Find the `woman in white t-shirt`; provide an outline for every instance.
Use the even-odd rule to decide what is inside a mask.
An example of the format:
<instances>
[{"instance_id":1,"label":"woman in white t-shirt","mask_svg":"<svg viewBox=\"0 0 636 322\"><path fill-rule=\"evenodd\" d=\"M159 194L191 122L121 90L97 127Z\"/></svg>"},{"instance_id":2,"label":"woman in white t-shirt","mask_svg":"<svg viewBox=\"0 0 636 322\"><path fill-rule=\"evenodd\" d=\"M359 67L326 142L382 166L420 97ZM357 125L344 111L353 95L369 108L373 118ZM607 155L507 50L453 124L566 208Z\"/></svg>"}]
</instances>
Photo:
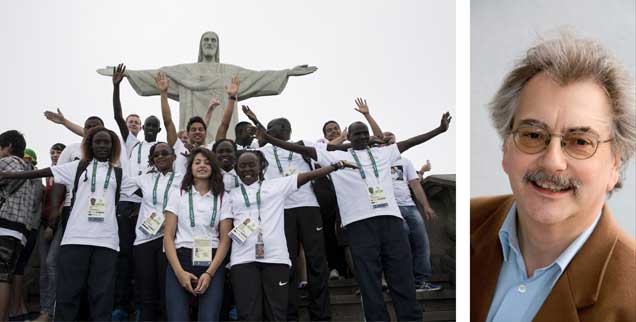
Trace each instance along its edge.
<instances>
[{"instance_id":1,"label":"woman in white t-shirt","mask_svg":"<svg viewBox=\"0 0 636 322\"><path fill-rule=\"evenodd\" d=\"M214 143L212 150L216 155L220 165L223 175L224 185L227 192L239 186L239 181L238 176L234 168L236 157L237 145L233 140L229 139L220 139Z\"/></svg>"},{"instance_id":2,"label":"woman in white t-shirt","mask_svg":"<svg viewBox=\"0 0 636 322\"><path fill-rule=\"evenodd\" d=\"M164 245L169 265L166 272L166 315L168 321L185 321L189 319L189 302L192 294L198 298L198 321L218 321L222 303L225 274L224 261L230 245L228 233L231 229L231 220L222 220L231 209L230 200L225 195L222 175L214 153L204 148L196 148L191 152L184 177L180 189L172 192L165 210L165 228Z\"/></svg>"},{"instance_id":3,"label":"woman in white t-shirt","mask_svg":"<svg viewBox=\"0 0 636 322\"><path fill-rule=\"evenodd\" d=\"M116 213L117 189L122 193L130 193L134 192L132 181L128 180L124 171L117 167L121 149L118 137L115 133L102 127L95 127L88 132L82 143L82 159L44 169L10 174L0 174L0 178L36 178L53 176L55 183L73 187L77 178L77 185L69 218L65 228L58 256L57 277L58 285L56 299L55 320L64 321L74 321L82 319L101 321L110 320L113 307L115 276L119 243ZM90 317L80 317L80 302L90 303ZM52 202L57 204L59 196L54 196Z\"/></svg>"},{"instance_id":4,"label":"woman in white t-shirt","mask_svg":"<svg viewBox=\"0 0 636 322\"><path fill-rule=\"evenodd\" d=\"M232 246L230 262L232 283L239 320L248 321L257 321L265 319L265 312L269 313L266 319L272 321L285 321L288 302L288 286L289 274L290 262L285 235L284 220L284 206L286 198L304 184L315 178L326 175L344 167L355 167L343 161L312 171L279 178L264 180L263 170L267 168L267 162L260 151L243 150L238 152L236 169L240 180L239 187L230 191L227 198L232 207L230 212L222 219L231 218L234 227L231 232Z\"/></svg>"},{"instance_id":5,"label":"woman in white t-shirt","mask_svg":"<svg viewBox=\"0 0 636 322\"><path fill-rule=\"evenodd\" d=\"M134 178L136 186L141 192L143 197L137 221L135 232L136 236L133 247L135 274L135 283L141 304L140 321L155 321L162 320L163 300L166 266L166 257L163 251L163 235L164 211L172 192L179 190L183 175L175 172L173 168L176 156L172 147L168 143L160 142L151 147L149 153L149 165L153 168L148 172Z\"/></svg>"}]
</instances>

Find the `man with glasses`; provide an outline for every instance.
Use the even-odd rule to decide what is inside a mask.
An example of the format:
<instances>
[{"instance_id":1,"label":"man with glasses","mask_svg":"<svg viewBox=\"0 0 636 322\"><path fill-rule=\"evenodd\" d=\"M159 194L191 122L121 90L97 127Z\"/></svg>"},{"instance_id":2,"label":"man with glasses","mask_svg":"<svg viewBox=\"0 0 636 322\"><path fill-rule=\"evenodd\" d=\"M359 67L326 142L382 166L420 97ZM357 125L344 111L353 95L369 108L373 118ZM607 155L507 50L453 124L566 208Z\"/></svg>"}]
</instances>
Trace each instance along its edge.
<instances>
[{"instance_id":1,"label":"man with glasses","mask_svg":"<svg viewBox=\"0 0 636 322\"><path fill-rule=\"evenodd\" d=\"M622 185L621 176L636 148L636 116L633 98L633 87L621 65L597 43L562 34L558 39L544 41L533 47L506 78L490 105L492 121L503 141L503 168L508 176L513 194L509 196L478 198L471 201L471 321L627 321L636 318L636 278L636 248L634 239L620 229L606 204L606 199Z\"/></svg>"}]
</instances>

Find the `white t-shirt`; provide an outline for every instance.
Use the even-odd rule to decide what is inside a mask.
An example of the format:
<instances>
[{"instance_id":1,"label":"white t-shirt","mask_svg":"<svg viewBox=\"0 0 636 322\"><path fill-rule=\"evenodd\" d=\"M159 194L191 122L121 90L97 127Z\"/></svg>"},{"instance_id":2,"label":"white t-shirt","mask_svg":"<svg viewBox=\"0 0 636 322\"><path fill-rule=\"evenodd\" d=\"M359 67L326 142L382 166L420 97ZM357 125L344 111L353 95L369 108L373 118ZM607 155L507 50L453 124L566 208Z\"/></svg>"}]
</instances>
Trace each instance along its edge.
<instances>
[{"instance_id":1,"label":"white t-shirt","mask_svg":"<svg viewBox=\"0 0 636 322\"><path fill-rule=\"evenodd\" d=\"M173 147L176 157L174 164L175 171L178 173L185 174L187 169L186 168L188 160L188 157L190 153L189 151L180 139L177 140ZM210 142L212 143L203 146L211 151L213 146L214 142Z\"/></svg>"},{"instance_id":2,"label":"white t-shirt","mask_svg":"<svg viewBox=\"0 0 636 322\"><path fill-rule=\"evenodd\" d=\"M375 178L371 160L366 150L357 150L356 153L366 174L366 180L363 180L358 169L351 169L347 168L331 173L331 177L335 188L343 227L353 222L377 216L389 215L402 218L394 196L393 184L391 178L390 166L401 157L397 145L393 144L388 146L370 148L378 169L379 177ZM326 166L344 160L352 164L356 164L351 151L328 151L320 149L316 149L319 165ZM388 206L380 208L373 208L369 194L369 188L379 186L383 189Z\"/></svg>"},{"instance_id":3,"label":"white t-shirt","mask_svg":"<svg viewBox=\"0 0 636 322\"><path fill-rule=\"evenodd\" d=\"M155 145L158 142L146 142L145 140L141 141L130 132L125 142L125 145L127 153L128 175L132 178L136 177L144 173L146 173L153 168L150 164L149 159L149 154L151 147ZM141 203L141 199L138 195L122 195L120 200Z\"/></svg>"},{"instance_id":4,"label":"white t-shirt","mask_svg":"<svg viewBox=\"0 0 636 322\"><path fill-rule=\"evenodd\" d=\"M393 182L394 192L398 206L415 206L415 205L410 192L408 183L413 180L417 180L418 178L416 171L411 161L403 157L391 165L391 174Z\"/></svg>"},{"instance_id":5,"label":"white t-shirt","mask_svg":"<svg viewBox=\"0 0 636 322\"><path fill-rule=\"evenodd\" d=\"M285 234L284 221L284 204L287 197L297 190L297 175L265 180L261 184L261 222L265 259L255 259L255 247L257 240L257 231L251 234L242 246L233 242L231 250L230 266L244 263L255 262L285 264L291 267ZM232 208L231 213L222 219L233 218L234 228L249 218L254 222L258 224L258 211L256 195L259 189L259 182L254 183L244 187L250 202L250 207L246 206L241 187L234 189L229 192Z\"/></svg>"},{"instance_id":6,"label":"white t-shirt","mask_svg":"<svg viewBox=\"0 0 636 322\"><path fill-rule=\"evenodd\" d=\"M67 223L61 245L86 245L104 247L119 251L118 229L116 215L115 195L117 182L114 167L111 173L107 190L104 190L105 181L109 166L108 162L97 162L95 196L105 199L104 221L89 221L88 213L91 194L91 185L94 163L90 162L86 170L82 173L78 182L77 195ZM72 189L79 162L79 160L51 167L55 183L63 184ZM136 189L134 184L128 177L124 171L122 175L121 193L131 193Z\"/></svg>"},{"instance_id":7,"label":"white t-shirt","mask_svg":"<svg viewBox=\"0 0 636 322\"><path fill-rule=\"evenodd\" d=\"M266 180L312 171L310 167L300 154L291 152L280 148L276 148L280 164L282 169L282 174L279 168L275 158L273 145L268 144L258 149L263 153L269 164L265 174ZM317 200L310 183L307 183L301 187L294 193L289 196L285 202L285 209L301 207L319 207ZM314 143L302 141L306 144L304 145L313 147ZM291 155L291 161L289 158Z\"/></svg>"},{"instance_id":8,"label":"white t-shirt","mask_svg":"<svg viewBox=\"0 0 636 322\"><path fill-rule=\"evenodd\" d=\"M239 185L240 180L237 174L236 173L235 169L233 169L228 172L224 171L226 170L221 169L223 176L225 191L229 192L231 190L238 187Z\"/></svg>"},{"instance_id":9,"label":"white t-shirt","mask_svg":"<svg viewBox=\"0 0 636 322\"><path fill-rule=\"evenodd\" d=\"M240 145L237 142L237 150L246 150L244 149L258 150L259 148L260 147L257 139L253 139L250 144L246 146Z\"/></svg>"},{"instance_id":10,"label":"white t-shirt","mask_svg":"<svg viewBox=\"0 0 636 322\"><path fill-rule=\"evenodd\" d=\"M180 189L175 189L169 198L168 205L165 210L177 215L178 224L175 241L175 248L193 248L194 240L194 236L204 236L211 239L213 248L217 248L219 241L219 223L225 217L229 216L231 209L231 202L227 195L218 196L216 208L214 208L214 197L211 190L201 197L200 193L193 189L192 194L195 227L191 227L189 207L189 193ZM211 225L213 214L213 209L216 209L216 214L213 227Z\"/></svg>"},{"instance_id":11,"label":"white t-shirt","mask_svg":"<svg viewBox=\"0 0 636 322\"><path fill-rule=\"evenodd\" d=\"M141 189L143 193L143 197L136 225L136 237L133 245L138 245L163 237L163 232L153 235L149 235L140 229L143 222L153 213L163 213L164 201L164 197L170 198L173 192L179 190L184 175L175 173L174 177L166 195L166 191L172 174L170 171L165 175L160 172L153 172L151 173L145 173L140 176L136 176L133 181L135 182L137 188ZM156 197L156 205L153 204L153 194L155 183L157 184Z\"/></svg>"},{"instance_id":12,"label":"white t-shirt","mask_svg":"<svg viewBox=\"0 0 636 322\"><path fill-rule=\"evenodd\" d=\"M65 147L65 148L60 155L58 159L57 165L59 166L77 160L81 160L81 143L74 143ZM70 206L72 197L71 192L72 194L72 187L73 181L71 181L70 185L66 185L66 194L64 203L64 207Z\"/></svg>"}]
</instances>

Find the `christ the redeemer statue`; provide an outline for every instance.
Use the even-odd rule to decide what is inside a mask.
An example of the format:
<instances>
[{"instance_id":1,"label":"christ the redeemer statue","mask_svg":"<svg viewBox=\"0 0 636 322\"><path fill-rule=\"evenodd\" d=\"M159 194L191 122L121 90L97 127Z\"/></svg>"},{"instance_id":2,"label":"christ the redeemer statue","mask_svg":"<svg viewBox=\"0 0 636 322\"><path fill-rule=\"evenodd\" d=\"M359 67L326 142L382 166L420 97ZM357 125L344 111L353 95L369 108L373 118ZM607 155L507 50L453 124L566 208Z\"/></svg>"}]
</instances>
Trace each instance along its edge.
<instances>
[{"instance_id":1,"label":"christ the redeemer statue","mask_svg":"<svg viewBox=\"0 0 636 322\"><path fill-rule=\"evenodd\" d=\"M213 32L205 32L202 36L200 41L198 63L182 64L160 68L156 70L142 70L138 71L126 70L125 75L133 88L140 96L160 95L159 90L156 86L154 78L158 71L162 71L171 79L167 97L180 102L179 130L184 130L188 121L192 116L199 116L203 117L206 113L212 97L217 96L221 104L212 113L211 119L208 125L206 142L212 141L220 124L224 109L227 105L227 96L224 89L226 85L230 84L233 76L238 75L240 79L240 89L237 96L238 101L257 96L278 95L284 90L289 76L300 76L312 73L318 68L311 66L303 65L288 69L277 71L253 71L234 65L219 63L219 42L218 35ZM228 138L234 138L234 126L237 122L237 109L235 109L228 131ZM112 67L96 70L100 75L111 76L113 72Z\"/></svg>"}]
</instances>

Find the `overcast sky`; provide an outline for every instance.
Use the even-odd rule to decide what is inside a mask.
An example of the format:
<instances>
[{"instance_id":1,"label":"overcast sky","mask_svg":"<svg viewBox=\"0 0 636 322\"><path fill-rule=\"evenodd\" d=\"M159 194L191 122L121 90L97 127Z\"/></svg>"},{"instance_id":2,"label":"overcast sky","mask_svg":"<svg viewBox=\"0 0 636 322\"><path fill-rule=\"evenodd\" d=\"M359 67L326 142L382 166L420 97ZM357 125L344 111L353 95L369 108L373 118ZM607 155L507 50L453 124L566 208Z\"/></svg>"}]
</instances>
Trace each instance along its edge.
<instances>
[{"instance_id":1,"label":"overcast sky","mask_svg":"<svg viewBox=\"0 0 636 322\"><path fill-rule=\"evenodd\" d=\"M4 75L0 81L5 113L0 122L0 130L17 129L25 133L28 145L37 151L41 166L49 166L48 148L56 142L71 143L81 140L60 126L51 123L42 116L43 110L60 107L67 118L81 124L87 116L97 115L105 119L107 127L117 130L112 114L112 84L109 78L98 75L95 69L125 61L129 69L148 69L196 61L199 38L204 31L211 30L220 35L220 61L256 70L283 69L302 64L318 65L318 72L307 76L291 78L282 95L245 100L263 121L284 115L292 122L292 139L316 139L320 137L322 124L332 118L344 126L363 117L353 109L356 96L366 97L373 114L385 131L394 131L400 140L438 127L442 113L448 109L456 120L455 97L455 1L322 1L318 2L296 1L177 1L25 1L13 2L3 1L0 5L0 37L4 41L0 54ZM455 173L455 125L453 121L448 132L404 154L418 167L428 159L432 161L432 174ZM160 115L159 97L138 97L126 81L122 85L121 98L125 114L138 113L144 118L151 114ZM178 125L178 102L170 101L174 120ZM165 133L160 133L159 140L165 140Z\"/></svg>"}]
</instances>

